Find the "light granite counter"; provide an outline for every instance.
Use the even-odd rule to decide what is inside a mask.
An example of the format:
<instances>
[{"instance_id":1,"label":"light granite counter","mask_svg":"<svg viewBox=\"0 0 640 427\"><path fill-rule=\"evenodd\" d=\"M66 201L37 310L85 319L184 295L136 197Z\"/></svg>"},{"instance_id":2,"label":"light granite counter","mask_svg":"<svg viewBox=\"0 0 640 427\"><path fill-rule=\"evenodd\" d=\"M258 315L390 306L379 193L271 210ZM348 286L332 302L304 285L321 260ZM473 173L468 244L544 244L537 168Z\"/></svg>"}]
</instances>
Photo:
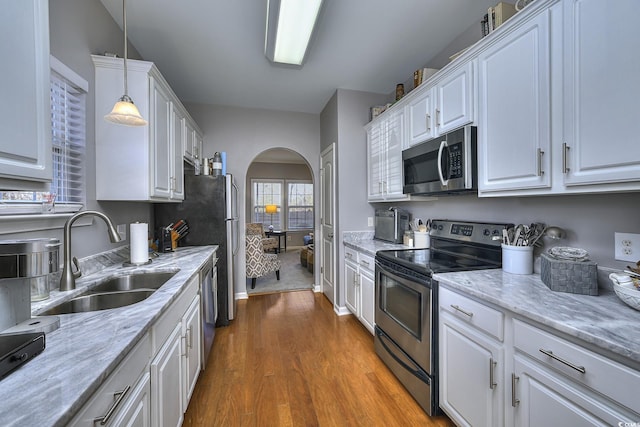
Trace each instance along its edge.
<instances>
[{"instance_id":1,"label":"light granite counter","mask_svg":"<svg viewBox=\"0 0 640 427\"><path fill-rule=\"evenodd\" d=\"M493 304L497 306L583 341L597 348L621 357L627 362L640 370L640 312L628 306L618 298L612 290L599 288L599 296L581 295L551 291L541 280L539 275L517 275L504 272L500 269L435 274L434 279L445 286Z\"/></svg>"},{"instance_id":2,"label":"light granite counter","mask_svg":"<svg viewBox=\"0 0 640 427\"><path fill-rule=\"evenodd\" d=\"M107 277L137 272L177 272L174 276L148 298L138 303L116 309L83 313L59 315L61 328L46 334L46 347L44 351L0 381L0 426L62 426L67 424L78 411L177 297L188 282L193 278L212 255L217 246L209 246L180 248L172 253L162 254L149 265L138 267L122 267L122 255L114 253L101 257L98 267L83 269L94 272L76 280L76 290L65 292L52 292L50 299L31 305L34 316L59 302L69 299Z\"/></svg>"},{"instance_id":3,"label":"light granite counter","mask_svg":"<svg viewBox=\"0 0 640 427\"><path fill-rule=\"evenodd\" d=\"M382 250L411 249L411 247L401 244L396 244L373 239L374 233L373 231L356 231L352 232L343 232L343 241L344 245L351 248L365 253L370 256L375 257L376 252Z\"/></svg>"}]
</instances>

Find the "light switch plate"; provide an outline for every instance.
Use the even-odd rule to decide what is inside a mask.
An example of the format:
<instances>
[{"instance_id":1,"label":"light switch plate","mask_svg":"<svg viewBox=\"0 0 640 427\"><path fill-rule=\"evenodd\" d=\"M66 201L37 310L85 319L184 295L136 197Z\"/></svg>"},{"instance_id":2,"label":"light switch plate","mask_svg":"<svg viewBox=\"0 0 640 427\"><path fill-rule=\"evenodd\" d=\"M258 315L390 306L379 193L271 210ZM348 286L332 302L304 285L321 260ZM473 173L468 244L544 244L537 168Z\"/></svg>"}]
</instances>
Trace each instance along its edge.
<instances>
[{"instance_id":1,"label":"light switch plate","mask_svg":"<svg viewBox=\"0 0 640 427\"><path fill-rule=\"evenodd\" d=\"M640 260L640 234L624 233L617 232L614 234L615 238L615 259L621 261L628 261L634 263Z\"/></svg>"},{"instance_id":2,"label":"light switch plate","mask_svg":"<svg viewBox=\"0 0 640 427\"><path fill-rule=\"evenodd\" d=\"M374 218L372 217L368 217L367 220L368 224L366 224L370 227L374 226Z\"/></svg>"}]
</instances>

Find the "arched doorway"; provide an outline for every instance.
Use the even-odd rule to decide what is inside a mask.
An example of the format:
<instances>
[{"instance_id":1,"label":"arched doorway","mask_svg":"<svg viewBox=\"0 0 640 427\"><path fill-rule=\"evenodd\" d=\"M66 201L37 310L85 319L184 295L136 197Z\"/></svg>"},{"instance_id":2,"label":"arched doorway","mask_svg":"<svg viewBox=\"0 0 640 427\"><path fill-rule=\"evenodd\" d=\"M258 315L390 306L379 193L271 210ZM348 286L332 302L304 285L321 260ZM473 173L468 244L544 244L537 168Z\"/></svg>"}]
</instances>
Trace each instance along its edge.
<instances>
[{"instance_id":1,"label":"arched doorway","mask_svg":"<svg viewBox=\"0 0 640 427\"><path fill-rule=\"evenodd\" d=\"M269 251L276 255L281 264L280 281L273 272L257 279L255 288L250 287L251 279L247 277L247 295L270 293L314 288L314 267L313 236L315 221L314 190L314 178L312 169L306 160L297 152L284 148L272 148L262 152L256 156L248 167L245 182L245 217L247 223L261 224L267 238L272 238L275 247Z\"/></svg>"}]
</instances>

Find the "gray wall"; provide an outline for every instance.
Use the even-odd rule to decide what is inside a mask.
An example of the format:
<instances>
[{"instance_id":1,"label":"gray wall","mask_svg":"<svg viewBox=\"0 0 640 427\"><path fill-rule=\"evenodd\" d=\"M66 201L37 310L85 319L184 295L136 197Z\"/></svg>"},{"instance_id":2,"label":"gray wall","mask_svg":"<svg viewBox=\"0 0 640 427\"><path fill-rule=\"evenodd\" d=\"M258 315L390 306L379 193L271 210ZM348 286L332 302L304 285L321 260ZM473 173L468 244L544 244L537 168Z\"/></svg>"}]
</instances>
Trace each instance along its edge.
<instances>
[{"instance_id":1,"label":"gray wall","mask_svg":"<svg viewBox=\"0 0 640 427\"><path fill-rule=\"evenodd\" d=\"M123 40L122 32L110 15L98 0L56 0L49 3L50 23L50 53L90 83L87 97L87 116L86 179L87 201L86 208L99 210L105 213L117 224L128 224L136 221L150 222L150 205L141 203L122 203L118 202L100 203L95 200L95 122L94 71L90 55L109 51L123 55ZM92 226L74 227L73 236L73 255L79 258L107 250L127 243L111 244L106 233L106 227L103 222L98 220ZM62 229L2 235L3 239L46 237L56 237L62 239ZM129 51L131 57L139 58L137 52L133 49ZM114 92L114 103L123 94Z\"/></svg>"},{"instance_id":2,"label":"gray wall","mask_svg":"<svg viewBox=\"0 0 640 427\"><path fill-rule=\"evenodd\" d=\"M246 216L247 222L251 221L252 210L251 209L252 204L251 199L252 195L251 182L252 179L274 179L305 180L314 181L309 166L300 164L267 163L263 162L252 162L248 170L246 182L245 193ZM303 237L314 230L291 231L287 232L287 246L302 246L304 242Z\"/></svg>"},{"instance_id":3,"label":"gray wall","mask_svg":"<svg viewBox=\"0 0 640 427\"><path fill-rule=\"evenodd\" d=\"M368 211L370 207L367 201L367 164L366 133L363 126L370 121L369 107L386 103L388 98L388 94L375 94L357 91L338 89L329 101L323 110L320 117L321 125L321 145L323 150L335 141L336 173L336 209L337 215L334 231L335 236L342 236L342 231L359 230L367 227L367 216L359 213ZM344 297L340 285L344 273L343 264L338 261L343 258L341 238L338 238L336 248L336 257L337 261L336 278L337 297L335 303L339 306L344 306Z\"/></svg>"},{"instance_id":4,"label":"gray wall","mask_svg":"<svg viewBox=\"0 0 640 427\"><path fill-rule=\"evenodd\" d=\"M602 267L623 268L631 263L614 260L614 232L623 232L640 233L640 193L626 193L624 194L606 194L496 198L478 198L472 195L445 197L429 202L409 202L393 204L409 210L415 217L426 218L442 218L494 222L525 223L540 222L561 227L567 231L566 238L559 241L545 240L545 250L553 246L564 246L579 247L588 251L592 260ZM390 204L375 203L371 205L370 213L376 207L386 207ZM540 261L536 258L536 270Z\"/></svg>"},{"instance_id":5,"label":"gray wall","mask_svg":"<svg viewBox=\"0 0 640 427\"><path fill-rule=\"evenodd\" d=\"M254 109L198 104L186 104L187 108L204 133L203 156L210 157L217 151L227 151L227 172L233 174L239 188L246 188L248 170L255 157L260 153L271 148L285 148L296 152L301 155L310 167L314 183L319 186L320 126L319 116L314 114L286 112L273 110ZM236 281L239 285L237 292L246 292L245 271L245 254L244 245L240 245L237 262ZM247 223L245 196L241 194L238 208L240 224ZM319 206L318 191L314 196L314 205ZM241 241L244 241L245 230L241 227ZM318 219L316 215L315 231L317 235ZM318 283L318 274L316 270L316 283Z\"/></svg>"}]
</instances>

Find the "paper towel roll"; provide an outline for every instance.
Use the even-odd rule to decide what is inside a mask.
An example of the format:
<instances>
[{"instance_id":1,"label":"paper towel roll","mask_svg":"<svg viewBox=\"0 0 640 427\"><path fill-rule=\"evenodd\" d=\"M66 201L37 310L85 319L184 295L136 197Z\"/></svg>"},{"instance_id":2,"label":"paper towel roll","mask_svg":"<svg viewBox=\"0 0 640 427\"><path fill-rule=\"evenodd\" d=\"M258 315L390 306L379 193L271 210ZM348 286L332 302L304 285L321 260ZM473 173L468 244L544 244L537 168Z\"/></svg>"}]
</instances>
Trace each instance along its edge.
<instances>
[{"instance_id":1,"label":"paper towel roll","mask_svg":"<svg viewBox=\"0 0 640 427\"><path fill-rule=\"evenodd\" d=\"M148 251L148 224L138 222L130 224L130 260L132 264L144 264L149 260Z\"/></svg>"}]
</instances>

